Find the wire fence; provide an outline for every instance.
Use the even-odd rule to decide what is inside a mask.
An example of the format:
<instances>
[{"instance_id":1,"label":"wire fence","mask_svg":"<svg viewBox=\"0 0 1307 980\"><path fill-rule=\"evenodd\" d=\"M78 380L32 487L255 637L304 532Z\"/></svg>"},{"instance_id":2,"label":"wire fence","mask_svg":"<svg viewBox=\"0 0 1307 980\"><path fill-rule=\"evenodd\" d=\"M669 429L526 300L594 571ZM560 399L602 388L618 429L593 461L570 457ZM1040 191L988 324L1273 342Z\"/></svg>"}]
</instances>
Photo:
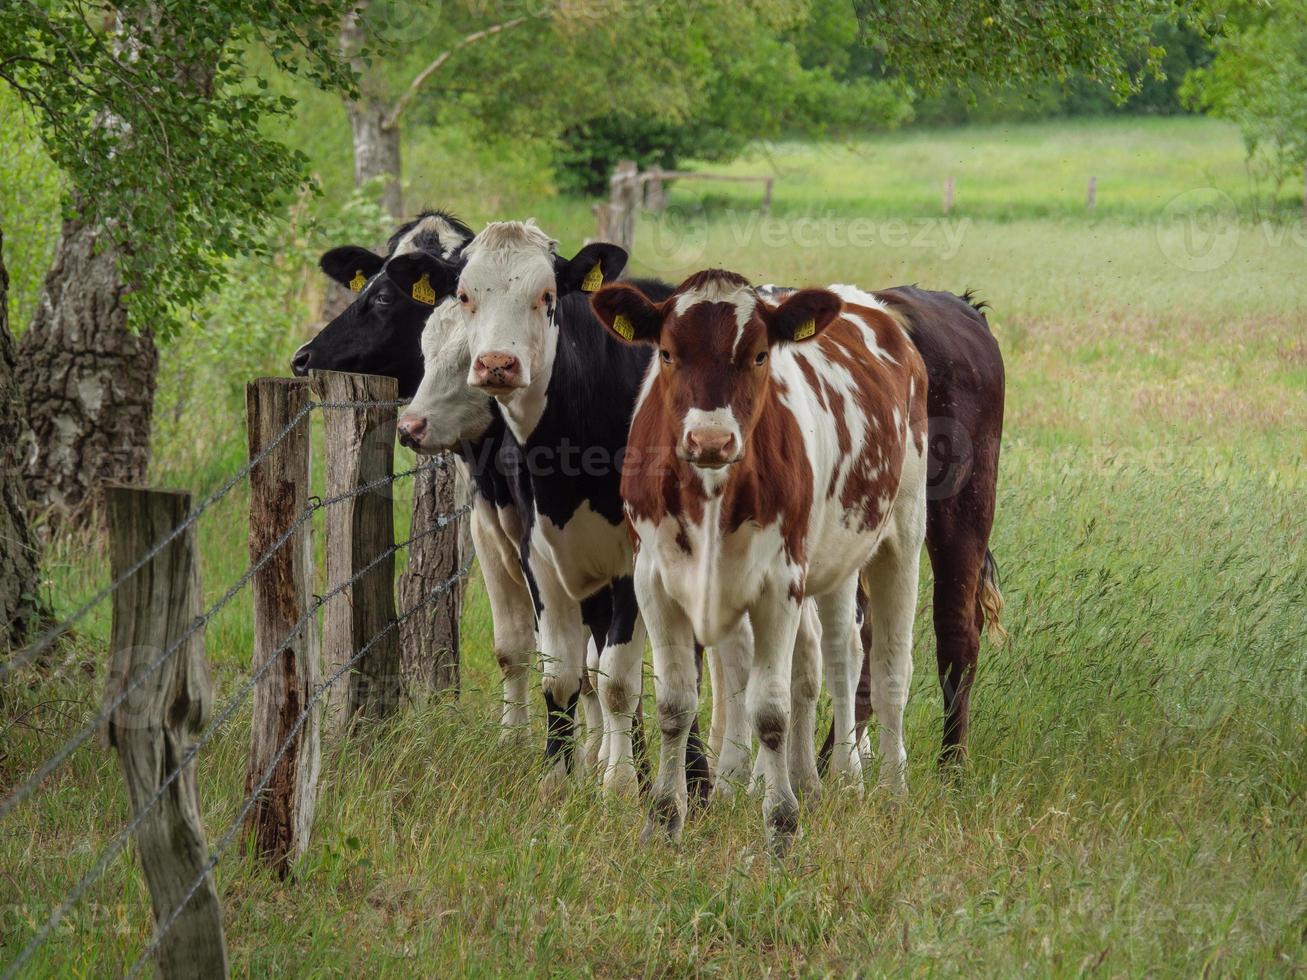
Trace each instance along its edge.
<instances>
[{"instance_id":1,"label":"wire fence","mask_svg":"<svg viewBox=\"0 0 1307 980\"><path fill-rule=\"evenodd\" d=\"M130 840L196 762L201 751L228 725L328 603L348 593L403 550L420 547L470 514L470 504L438 513L433 521L404 540L387 545L312 600L271 651L261 658L148 796L136 806L131 818L100 850L92 864L49 913L0 976L15 977L41 949L67 915L111 867ZM391 471L324 497L309 497L309 504L288 521L231 585L152 658L126 677L88 721L0 799L0 822L8 817L98 731L105 730L119 709L197 636L307 528L316 513L387 488L398 481L449 466L449 458L441 454L399 473ZM315 714L324 695L353 671L394 631L459 586L472 567L471 551L446 578L358 644L352 655L313 687L261 771L255 773L252 751L247 793L234 819L228 824L196 874L171 908L161 908L156 895L154 929L149 943L128 972L133 977L152 959L269 787L273 775ZM316 410L366 412L374 423L380 410L393 410L405 402L392 399L306 401L243 465L111 581L0 668L0 682L48 652L69 629L173 546L213 507L262 464L266 463Z\"/></svg>"}]
</instances>

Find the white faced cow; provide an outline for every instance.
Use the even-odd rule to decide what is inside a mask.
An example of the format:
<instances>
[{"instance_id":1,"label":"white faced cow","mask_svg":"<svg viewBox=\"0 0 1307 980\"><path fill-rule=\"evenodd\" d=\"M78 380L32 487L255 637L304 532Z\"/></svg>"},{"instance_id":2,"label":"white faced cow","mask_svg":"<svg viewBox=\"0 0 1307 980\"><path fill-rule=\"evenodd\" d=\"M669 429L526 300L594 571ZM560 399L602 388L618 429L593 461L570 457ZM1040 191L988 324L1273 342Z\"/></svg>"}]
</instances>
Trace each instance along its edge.
<instances>
[{"instance_id":1,"label":"white faced cow","mask_svg":"<svg viewBox=\"0 0 1307 980\"><path fill-rule=\"evenodd\" d=\"M503 458L474 463L474 470L492 465L507 482L524 525L520 541L522 564L538 612L544 691L551 723L545 753L552 767L546 786L557 785L566 773L576 703L586 687L586 625L603 652L592 665L604 711L604 741L596 747L606 789L634 794L637 784L632 741L632 719L638 705L644 633L635 604L630 543L620 497L620 467L630 413L648 355L612 341L591 313L586 294L622 271L627 254L606 243L588 246L570 260L558 257L555 243L531 222L490 224L466 249L458 266L418 254L393 260L386 273L403 289L425 278L439 291L453 286L459 302L454 314L462 331L457 344L434 357L414 403L400 424L405 439L417 447L436 448L452 434L445 417L452 401L496 398L495 415L506 426ZM456 395L452 365L462 365L463 396Z\"/></svg>"},{"instance_id":2,"label":"white faced cow","mask_svg":"<svg viewBox=\"0 0 1307 980\"><path fill-rule=\"evenodd\" d=\"M765 821L774 849L784 851L798 826L798 810L785 755L790 726L791 661L805 596L816 598L839 745L834 765L855 776L860 770L853 732L852 677L847 665L858 574L866 574L874 632L871 671L882 758L882 780L902 790L906 757L902 739L902 716L911 674L911 641L926 504L927 379L923 363L901 323L868 293L803 289L772 306L736 274L713 269L690 277L672 296L657 304L628 284L609 285L593 296L593 308L616 339L659 351L646 379L630 431L630 452L640 460L623 471L622 493L639 541L635 588L653 639L655 682L663 744L647 834L659 823L676 839L686 814L685 737L696 703L693 642L711 642L748 614L755 639L747 702L763 756Z\"/></svg>"}]
</instances>

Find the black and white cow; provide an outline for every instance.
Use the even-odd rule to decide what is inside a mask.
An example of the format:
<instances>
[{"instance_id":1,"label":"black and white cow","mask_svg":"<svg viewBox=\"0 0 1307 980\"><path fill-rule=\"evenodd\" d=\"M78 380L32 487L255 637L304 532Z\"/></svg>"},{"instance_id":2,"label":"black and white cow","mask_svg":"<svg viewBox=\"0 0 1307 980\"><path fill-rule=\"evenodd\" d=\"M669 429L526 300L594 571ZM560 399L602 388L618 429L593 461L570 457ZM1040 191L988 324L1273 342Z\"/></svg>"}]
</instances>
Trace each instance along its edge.
<instances>
[{"instance_id":1,"label":"black and white cow","mask_svg":"<svg viewBox=\"0 0 1307 980\"><path fill-rule=\"evenodd\" d=\"M520 550L538 612L546 704L550 712L549 758L554 761L553 781L564 775L562 753L587 676L597 675L604 736L597 752L606 789L630 793L638 786L633 750L645 637L633 594L631 546L620 496L620 474L631 410L649 357L610 340L589 310L587 294L620 274L627 254L615 246L594 243L569 260L557 255L556 244L532 223L507 222L488 225L453 264L419 252L392 260L386 273L402 290L424 281L457 291L456 317L464 331L429 331L426 379L400 425L402 439L415 448L433 452L464 436L445 421L464 412L457 405L493 394L508 434L497 462L484 458L473 469L493 468L506 478L524 519ZM495 346L500 329L517 330L523 320L539 321L535 345ZM697 793L707 789L707 764L696 738L691 751ZM601 649L597 664L585 662L584 626L588 624ZM644 283L641 287L668 293L666 284ZM432 335L450 338L438 353Z\"/></svg>"},{"instance_id":2,"label":"black and white cow","mask_svg":"<svg viewBox=\"0 0 1307 980\"><path fill-rule=\"evenodd\" d=\"M292 371L301 376L314 369L368 373L397 378L400 398L412 398L423 378L423 336L438 346L443 339L440 311L455 304L451 293L439 297L420 288L416 299L411 288L401 291L383 272L387 262L397 256L418 253L453 262L473 236L472 229L448 212L429 209L400 227L390 238L386 257L352 244L325 252L320 263L325 273L358 294L356 299L293 356ZM534 610L517 555L521 524L507 481L489 467L473 483L471 530L492 611L495 652L503 674L502 728L505 739L528 722L527 693L530 659L536 647ZM465 462L499 456L505 429L488 396L462 400L462 415L441 420L456 426L447 444ZM423 334L430 318L434 329ZM472 466L463 467L470 479Z\"/></svg>"},{"instance_id":3,"label":"black and white cow","mask_svg":"<svg viewBox=\"0 0 1307 980\"><path fill-rule=\"evenodd\" d=\"M313 369L365 373L397 378L400 397L411 397L422 378L420 342L432 305L399 290L381 273L387 261L394 256L419 251L453 261L474 235L470 228L451 213L429 209L403 225L390 237L385 257L361 246L347 245L331 249L321 257L320 266L329 277L358 294L353 303L292 356L292 371L301 377Z\"/></svg>"}]
</instances>

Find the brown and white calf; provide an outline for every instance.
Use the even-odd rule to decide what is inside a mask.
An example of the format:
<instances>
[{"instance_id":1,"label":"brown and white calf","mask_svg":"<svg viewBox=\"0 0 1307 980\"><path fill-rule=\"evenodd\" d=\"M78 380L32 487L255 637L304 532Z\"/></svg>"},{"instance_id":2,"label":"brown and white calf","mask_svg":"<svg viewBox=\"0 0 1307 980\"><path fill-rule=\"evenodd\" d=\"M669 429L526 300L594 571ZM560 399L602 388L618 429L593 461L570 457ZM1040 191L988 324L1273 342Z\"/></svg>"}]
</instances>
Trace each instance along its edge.
<instances>
[{"instance_id":1,"label":"brown and white calf","mask_svg":"<svg viewBox=\"0 0 1307 980\"><path fill-rule=\"evenodd\" d=\"M653 643L659 721L664 737L647 834L661 821L673 840L679 835L686 811L685 752L688 727L696 705L694 641L711 644L748 614L755 634L746 703L763 754L765 823L774 848L782 852L798 827L798 808L788 768L792 659L805 596L816 600L827 680L838 736L833 767L852 776L861 775L855 736L850 642L858 574L864 572L871 590L869 613L876 624L872 656L873 702L879 726L883 782L902 790L906 758L901 721L911 676L911 642L926 505L927 378L922 360L899 321L868 293L805 289L771 305L737 274L712 269L688 278L668 299L656 304L628 284L607 285L591 299L600 320L621 340L657 347L633 419L621 489L638 541L635 588Z\"/></svg>"}]
</instances>

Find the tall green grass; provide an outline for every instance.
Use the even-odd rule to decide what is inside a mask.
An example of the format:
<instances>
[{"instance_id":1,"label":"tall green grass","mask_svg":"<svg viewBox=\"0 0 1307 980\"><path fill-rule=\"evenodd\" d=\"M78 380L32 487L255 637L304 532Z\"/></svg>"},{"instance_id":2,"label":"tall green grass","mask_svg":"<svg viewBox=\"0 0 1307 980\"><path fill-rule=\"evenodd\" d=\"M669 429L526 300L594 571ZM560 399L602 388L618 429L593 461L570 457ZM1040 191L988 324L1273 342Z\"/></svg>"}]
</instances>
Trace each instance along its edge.
<instances>
[{"instance_id":1,"label":"tall green grass","mask_svg":"<svg viewBox=\"0 0 1307 980\"><path fill-rule=\"evenodd\" d=\"M1002 568L1009 642L984 646L973 705L972 764L951 778L934 767L942 721L926 595L919 606L913 687L906 724L912 791L904 802L829 791L803 814L804 835L786 862L766 857L758 804L747 797L714 806L691 822L680 849L639 844L640 810L579 784L560 806L539 800L540 698L533 701L535 728L521 749L497 747L497 678L483 589L474 582L464 613L464 691L459 701L421 706L326 747L314 840L293 881L281 884L234 851L217 871L237 974L704 974L1141 975L1297 975L1307 968L1307 557L1307 352L1302 243L1230 216L1207 229L1235 231L1234 251L1217 269L1194 270L1185 216L968 215L954 246L929 222L936 244L904 245L879 222L862 245L838 244L845 216L818 216L811 246L794 220L812 214L791 180L780 182L772 236L743 210L697 209L681 187L663 224L642 222L635 269L671 277L716 262L760 280L975 287L986 300L1008 364L1008 406L993 549ZM129 814L114 757L97 746L82 751L0 830L0 963L8 962ZM60 654L73 656L73 673L14 691L6 708L0 786L22 778L93 711L102 687L108 619L101 611ZM45 946L32 975L102 975L122 972L149 937L149 904L134 857L121 857ZM240 461L243 440L236 396L215 388L213 407L163 431L157 465L167 482L209 487ZM198 771L206 828L215 838L241 806L248 717L244 712L203 752ZM213 600L245 566L244 497L239 491L201 524L205 595ZM104 580L104 552L93 538L55 543L46 588L62 610ZM243 596L207 633L220 698L249 675L250 614ZM1166 180L1182 189L1191 171L1154 128L1120 121L1085 127L1088 138L1178 161ZM962 159L990 129L884 138L887 157L924 140ZM584 202L553 201L543 211L570 248L589 222ZM275 371L302 338L292 332L240 365L242 372ZM1018 173L1042 143L1034 138L991 166ZM1227 146L1221 166L1238 171L1237 147ZM918 213L906 191L896 217ZM1077 127L1052 123L1048 139Z\"/></svg>"}]
</instances>

